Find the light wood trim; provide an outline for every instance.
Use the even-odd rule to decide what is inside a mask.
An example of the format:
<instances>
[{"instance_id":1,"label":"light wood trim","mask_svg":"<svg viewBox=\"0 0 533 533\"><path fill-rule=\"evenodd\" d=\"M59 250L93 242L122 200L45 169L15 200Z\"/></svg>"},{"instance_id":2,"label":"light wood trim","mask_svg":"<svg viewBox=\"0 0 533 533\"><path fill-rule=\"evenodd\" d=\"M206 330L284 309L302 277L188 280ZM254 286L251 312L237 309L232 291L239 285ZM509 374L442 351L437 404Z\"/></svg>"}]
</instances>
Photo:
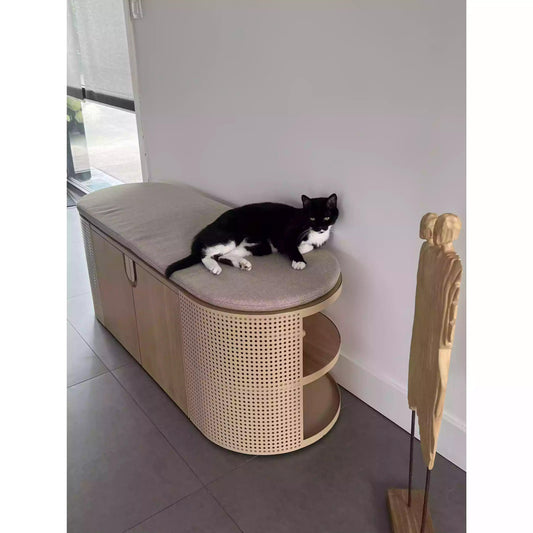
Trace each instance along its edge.
<instances>
[{"instance_id":1,"label":"light wood trim","mask_svg":"<svg viewBox=\"0 0 533 533\"><path fill-rule=\"evenodd\" d=\"M411 506L407 507L408 495L408 489L389 489L387 493L387 501L392 527L393 533L420 533L421 527L421 521L424 497L424 490L411 490ZM425 525L425 533L433 533L434 531L432 520L428 509L427 511Z\"/></svg>"},{"instance_id":2,"label":"light wood trim","mask_svg":"<svg viewBox=\"0 0 533 533\"><path fill-rule=\"evenodd\" d=\"M323 437L334 425L339 415L341 406L341 398L338 386L330 375L326 374L317 380L303 387L303 438L302 447L308 446Z\"/></svg>"},{"instance_id":3,"label":"light wood trim","mask_svg":"<svg viewBox=\"0 0 533 533\"><path fill-rule=\"evenodd\" d=\"M138 333L142 363L144 368L183 411L187 414L187 404L182 347L182 341L178 297L175 293L162 284L143 268L137 265L137 284L133 291L136 312Z\"/></svg>"},{"instance_id":4,"label":"light wood trim","mask_svg":"<svg viewBox=\"0 0 533 533\"><path fill-rule=\"evenodd\" d=\"M125 271L123 253L107 240L91 230L95 261L100 291L101 306L103 314L103 322L105 326L137 361L141 362L133 297L132 287Z\"/></svg>"},{"instance_id":5,"label":"light wood trim","mask_svg":"<svg viewBox=\"0 0 533 533\"><path fill-rule=\"evenodd\" d=\"M334 323L327 317L321 313L304 318L303 323L305 334L303 341L303 375L302 384L306 385L316 380L331 370L337 361L340 353L341 340L339 332Z\"/></svg>"}]
</instances>

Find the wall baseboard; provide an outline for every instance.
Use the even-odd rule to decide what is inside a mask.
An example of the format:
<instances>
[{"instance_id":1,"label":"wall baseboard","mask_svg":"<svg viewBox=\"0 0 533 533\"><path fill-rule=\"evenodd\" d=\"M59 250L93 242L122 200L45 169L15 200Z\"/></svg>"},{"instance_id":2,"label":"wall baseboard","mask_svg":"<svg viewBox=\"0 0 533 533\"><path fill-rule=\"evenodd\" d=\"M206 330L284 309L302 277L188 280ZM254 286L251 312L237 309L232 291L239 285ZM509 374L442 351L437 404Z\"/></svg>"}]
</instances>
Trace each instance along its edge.
<instances>
[{"instance_id":1,"label":"wall baseboard","mask_svg":"<svg viewBox=\"0 0 533 533\"><path fill-rule=\"evenodd\" d=\"M379 377L358 363L341 354L337 363L331 373L338 383L350 392L408 432L410 432L411 415L407 402L407 390L393 381ZM445 411L443 417L438 444L438 453L462 469L466 471L466 427L463 422L449 415ZM416 436L419 437L418 424L416 424Z\"/></svg>"}]
</instances>

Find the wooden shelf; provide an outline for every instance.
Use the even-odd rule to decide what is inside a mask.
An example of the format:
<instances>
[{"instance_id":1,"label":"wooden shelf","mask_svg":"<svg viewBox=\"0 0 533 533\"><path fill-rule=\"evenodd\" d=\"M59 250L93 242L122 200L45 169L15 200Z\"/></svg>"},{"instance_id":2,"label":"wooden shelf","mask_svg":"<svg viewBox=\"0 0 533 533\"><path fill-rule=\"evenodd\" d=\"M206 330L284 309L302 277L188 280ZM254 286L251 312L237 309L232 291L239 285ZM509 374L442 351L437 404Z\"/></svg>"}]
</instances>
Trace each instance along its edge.
<instances>
[{"instance_id":1,"label":"wooden shelf","mask_svg":"<svg viewBox=\"0 0 533 533\"><path fill-rule=\"evenodd\" d=\"M306 333L303 342L303 385L306 385L316 380L327 373L335 364L339 356L341 341L339 331L333 322L321 313L319 313L303 319L303 326Z\"/></svg>"},{"instance_id":2,"label":"wooden shelf","mask_svg":"<svg viewBox=\"0 0 533 533\"><path fill-rule=\"evenodd\" d=\"M334 425L339 415L341 405L340 392L336 383L328 373L317 380L303 387L304 421L304 437L303 446L309 445L323 437Z\"/></svg>"}]
</instances>

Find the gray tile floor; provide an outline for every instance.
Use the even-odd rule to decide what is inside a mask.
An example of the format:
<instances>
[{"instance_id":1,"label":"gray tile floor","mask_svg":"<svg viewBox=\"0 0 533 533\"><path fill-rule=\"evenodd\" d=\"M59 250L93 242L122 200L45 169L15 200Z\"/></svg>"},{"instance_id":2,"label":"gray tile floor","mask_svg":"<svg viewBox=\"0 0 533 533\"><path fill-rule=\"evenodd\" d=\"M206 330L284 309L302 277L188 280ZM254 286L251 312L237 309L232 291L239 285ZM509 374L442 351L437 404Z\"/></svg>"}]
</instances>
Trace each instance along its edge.
<instances>
[{"instance_id":1,"label":"gray tile floor","mask_svg":"<svg viewBox=\"0 0 533 533\"><path fill-rule=\"evenodd\" d=\"M68 208L68 503L68 532L204 533L384 533L390 531L386 502L386 488L405 486L409 444L407 433L346 391L342 391L343 407L337 424L325 438L309 448L287 455L267 457L252 457L227 451L209 442L201 434L124 349L94 318L78 215L76 208ZM436 532L457 533L466 531L466 474L439 455L432 477L430 506ZM418 447L415 453L415 487L423 487L425 472Z\"/></svg>"}]
</instances>

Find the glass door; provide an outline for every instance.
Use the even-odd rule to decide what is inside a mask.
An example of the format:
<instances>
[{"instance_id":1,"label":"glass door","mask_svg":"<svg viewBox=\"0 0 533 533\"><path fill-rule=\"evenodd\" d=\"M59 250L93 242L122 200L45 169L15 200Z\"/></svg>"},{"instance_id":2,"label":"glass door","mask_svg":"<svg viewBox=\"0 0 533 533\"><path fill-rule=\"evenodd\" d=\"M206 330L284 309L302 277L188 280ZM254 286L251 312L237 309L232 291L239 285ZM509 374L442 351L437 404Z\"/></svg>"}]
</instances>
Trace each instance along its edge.
<instances>
[{"instance_id":1,"label":"glass door","mask_svg":"<svg viewBox=\"0 0 533 533\"><path fill-rule=\"evenodd\" d=\"M68 33L67 39L67 185L70 190L82 194L113 185L142 181L141 163L126 31L126 15L123 0L67 0Z\"/></svg>"}]
</instances>

